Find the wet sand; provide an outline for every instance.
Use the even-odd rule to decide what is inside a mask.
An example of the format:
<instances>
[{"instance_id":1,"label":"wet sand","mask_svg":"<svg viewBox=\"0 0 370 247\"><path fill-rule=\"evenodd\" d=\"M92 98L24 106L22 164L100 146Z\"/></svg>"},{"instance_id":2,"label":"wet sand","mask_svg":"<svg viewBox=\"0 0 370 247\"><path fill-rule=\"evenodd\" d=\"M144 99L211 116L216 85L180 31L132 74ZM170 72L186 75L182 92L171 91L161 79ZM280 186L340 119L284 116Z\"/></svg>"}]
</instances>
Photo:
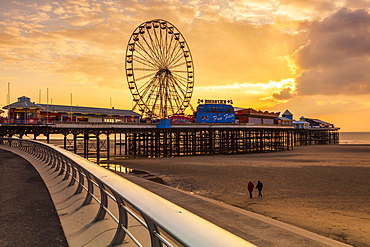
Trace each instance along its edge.
<instances>
[{"instance_id":1,"label":"wet sand","mask_svg":"<svg viewBox=\"0 0 370 247\"><path fill-rule=\"evenodd\" d=\"M120 163L126 167L141 170L160 177L170 186L214 199L282 221L343 242L355 246L370 246L370 145L321 145L297 147L290 151L243 155L190 156L154 159L141 159L118 160L110 163ZM263 198L257 198L257 191L253 192L254 197L250 199L246 188L249 180L253 181L255 185L259 179L264 183Z\"/></svg>"}]
</instances>

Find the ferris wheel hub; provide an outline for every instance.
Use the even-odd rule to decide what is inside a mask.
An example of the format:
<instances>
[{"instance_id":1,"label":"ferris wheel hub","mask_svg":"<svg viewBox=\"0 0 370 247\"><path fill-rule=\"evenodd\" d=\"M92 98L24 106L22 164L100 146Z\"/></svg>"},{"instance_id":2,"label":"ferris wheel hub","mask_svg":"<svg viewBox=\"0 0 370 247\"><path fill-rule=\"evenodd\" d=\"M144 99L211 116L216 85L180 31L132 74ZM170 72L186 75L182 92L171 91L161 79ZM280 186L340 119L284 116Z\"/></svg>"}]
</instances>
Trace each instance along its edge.
<instances>
[{"instance_id":1,"label":"ferris wheel hub","mask_svg":"<svg viewBox=\"0 0 370 247\"><path fill-rule=\"evenodd\" d=\"M159 70L156 74L156 76L165 77L171 76L172 75L170 70L166 69L163 69Z\"/></svg>"}]
</instances>

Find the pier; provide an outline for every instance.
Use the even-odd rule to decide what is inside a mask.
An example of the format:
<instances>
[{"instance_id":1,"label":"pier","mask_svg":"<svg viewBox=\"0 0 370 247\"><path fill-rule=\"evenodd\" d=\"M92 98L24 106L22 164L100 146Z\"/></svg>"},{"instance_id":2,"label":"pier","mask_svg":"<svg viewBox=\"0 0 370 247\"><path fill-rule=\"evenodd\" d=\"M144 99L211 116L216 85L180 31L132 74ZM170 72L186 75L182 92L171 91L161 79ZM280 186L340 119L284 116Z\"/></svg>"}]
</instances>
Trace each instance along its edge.
<instances>
[{"instance_id":1,"label":"pier","mask_svg":"<svg viewBox=\"0 0 370 247\"><path fill-rule=\"evenodd\" d=\"M104 123L87 123L79 122L73 123L57 122L53 125L4 125L0 127L0 137L14 137L38 140L44 138L45 142L56 144L68 150L87 158L94 158L98 162L102 159L109 159L113 156L158 158L188 155L244 154L253 153L283 151L291 149L295 146L308 145L327 145L339 143L339 134L337 128L323 128L295 129L291 127L269 125L223 124L174 124L169 128L157 128L157 124L140 124L136 123L126 124ZM54 143L57 139L59 143Z\"/></svg>"}]
</instances>

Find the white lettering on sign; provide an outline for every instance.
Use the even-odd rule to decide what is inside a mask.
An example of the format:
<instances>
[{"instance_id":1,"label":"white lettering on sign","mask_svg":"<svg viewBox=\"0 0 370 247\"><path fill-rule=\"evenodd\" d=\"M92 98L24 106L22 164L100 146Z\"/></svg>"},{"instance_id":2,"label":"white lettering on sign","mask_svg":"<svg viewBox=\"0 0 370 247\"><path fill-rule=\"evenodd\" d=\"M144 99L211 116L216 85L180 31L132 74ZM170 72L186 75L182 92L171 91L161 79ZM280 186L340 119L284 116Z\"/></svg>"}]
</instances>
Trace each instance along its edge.
<instances>
[{"instance_id":1,"label":"white lettering on sign","mask_svg":"<svg viewBox=\"0 0 370 247\"><path fill-rule=\"evenodd\" d=\"M233 104L233 100L218 100L202 99L198 99L198 104Z\"/></svg>"}]
</instances>

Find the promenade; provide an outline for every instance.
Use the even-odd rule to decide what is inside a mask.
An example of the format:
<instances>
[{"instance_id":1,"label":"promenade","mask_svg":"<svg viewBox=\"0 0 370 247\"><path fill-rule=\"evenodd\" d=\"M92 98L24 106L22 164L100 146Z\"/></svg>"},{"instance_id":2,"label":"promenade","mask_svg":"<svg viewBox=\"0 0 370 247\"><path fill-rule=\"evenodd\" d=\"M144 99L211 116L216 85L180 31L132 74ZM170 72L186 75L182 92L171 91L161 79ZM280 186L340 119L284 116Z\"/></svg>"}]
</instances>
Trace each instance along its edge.
<instances>
[{"instance_id":1,"label":"promenade","mask_svg":"<svg viewBox=\"0 0 370 247\"><path fill-rule=\"evenodd\" d=\"M58 246L63 247L68 245L66 240L56 211L48 190L35 168L29 162L15 154L0 148L0 246Z\"/></svg>"},{"instance_id":2,"label":"promenade","mask_svg":"<svg viewBox=\"0 0 370 247\"><path fill-rule=\"evenodd\" d=\"M62 230L58 216L49 194L42 180L30 163L10 152L0 149L0 191L1 195L0 228L0 246L68 246ZM347 246L347 245L293 226L241 209L209 199L181 191L128 174L120 174L120 175L194 213L248 241L258 246Z\"/></svg>"}]
</instances>

